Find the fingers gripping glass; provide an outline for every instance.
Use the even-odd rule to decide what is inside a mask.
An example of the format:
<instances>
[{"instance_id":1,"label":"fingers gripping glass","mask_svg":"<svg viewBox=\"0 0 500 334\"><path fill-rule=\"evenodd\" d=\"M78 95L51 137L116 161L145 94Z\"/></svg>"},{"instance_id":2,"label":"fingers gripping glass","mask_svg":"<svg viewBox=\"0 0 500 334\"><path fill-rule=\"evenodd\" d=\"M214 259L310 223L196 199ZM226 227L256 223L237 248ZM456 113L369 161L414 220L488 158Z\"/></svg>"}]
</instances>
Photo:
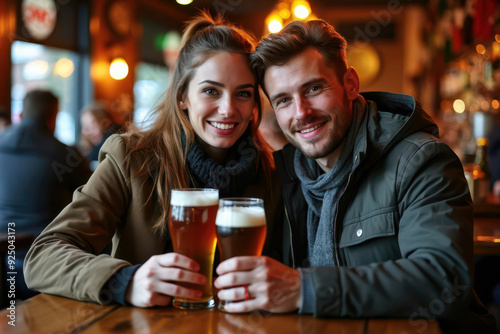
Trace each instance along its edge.
<instances>
[{"instance_id":1,"label":"fingers gripping glass","mask_svg":"<svg viewBox=\"0 0 500 334\"><path fill-rule=\"evenodd\" d=\"M263 248L266 236L266 222L263 199L255 198L227 198L219 200L219 208L217 213L216 226L217 240L221 258L221 262L235 256L260 256ZM219 301L219 309L224 311L228 301ZM245 300L249 299L248 290L248 286L244 286L245 290Z\"/></svg>"},{"instance_id":2,"label":"fingers gripping glass","mask_svg":"<svg viewBox=\"0 0 500 334\"><path fill-rule=\"evenodd\" d=\"M207 281L203 286L195 284L185 283L178 283L184 287L197 290L202 290L202 297L199 299L192 299L174 298L173 303L174 306L182 309L194 309L209 308L214 306L214 301L212 291L213 264L216 245L216 240L215 223L218 206L218 199L219 195L217 189L176 189L171 191L171 212L169 220L169 231L172 238L174 251L190 258L197 262L200 266L200 273L206 277Z\"/></svg>"}]
</instances>

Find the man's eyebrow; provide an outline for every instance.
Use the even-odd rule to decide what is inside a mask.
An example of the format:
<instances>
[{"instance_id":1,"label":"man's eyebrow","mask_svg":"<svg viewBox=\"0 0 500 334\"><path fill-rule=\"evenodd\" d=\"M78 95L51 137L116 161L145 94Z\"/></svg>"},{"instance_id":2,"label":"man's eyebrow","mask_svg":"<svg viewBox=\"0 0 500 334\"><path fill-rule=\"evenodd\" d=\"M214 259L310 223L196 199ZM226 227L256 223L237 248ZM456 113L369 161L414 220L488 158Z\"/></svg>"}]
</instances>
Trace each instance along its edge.
<instances>
[{"instance_id":1,"label":"man's eyebrow","mask_svg":"<svg viewBox=\"0 0 500 334\"><path fill-rule=\"evenodd\" d=\"M324 84L328 81L321 77L317 77L319 78L315 78L311 79L304 83L299 86L299 90L301 90L313 84L320 83ZM272 105L278 99L289 94L282 92L280 93L278 93L270 97L269 99Z\"/></svg>"},{"instance_id":2,"label":"man's eyebrow","mask_svg":"<svg viewBox=\"0 0 500 334\"><path fill-rule=\"evenodd\" d=\"M304 83L299 86L301 90L302 89L305 88L309 86L317 83L321 83L323 84L328 83L326 79L322 77L317 77L319 78L314 78Z\"/></svg>"},{"instance_id":3,"label":"man's eyebrow","mask_svg":"<svg viewBox=\"0 0 500 334\"><path fill-rule=\"evenodd\" d=\"M276 100L280 99L282 97L287 95L287 93L282 93L284 92L280 93L274 95L269 98L271 105L273 105L274 104Z\"/></svg>"}]
</instances>

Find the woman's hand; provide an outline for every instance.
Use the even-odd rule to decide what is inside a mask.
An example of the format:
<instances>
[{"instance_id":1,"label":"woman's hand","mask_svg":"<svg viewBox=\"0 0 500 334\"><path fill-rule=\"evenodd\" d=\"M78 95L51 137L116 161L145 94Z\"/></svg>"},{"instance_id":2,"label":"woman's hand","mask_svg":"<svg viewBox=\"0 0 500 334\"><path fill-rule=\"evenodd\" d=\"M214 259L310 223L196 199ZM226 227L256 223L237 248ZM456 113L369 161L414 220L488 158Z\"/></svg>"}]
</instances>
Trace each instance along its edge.
<instances>
[{"instance_id":1,"label":"woman's hand","mask_svg":"<svg viewBox=\"0 0 500 334\"><path fill-rule=\"evenodd\" d=\"M301 281L299 272L273 259L262 256L248 256L244 257L234 257L223 262L218 266L216 270L219 276L214 283L216 288L221 289L218 293L218 297L223 300L233 301L225 306L225 311L234 313L249 312L260 309L276 313L284 313L297 310L301 304L301 297L300 293ZM245 301L245 285L247 285L249 299Z\"/></svg>"},{"instance_id":2,"label":"woman's hand","mask_svg":"<svg viewBox=\"0 0 500 334\"><path fill-rule=\"evenodd\" d=\"M206 277L198 273L200 269L199 265L191 259L176 252L153 256L135 272L127 288L125 295L125 300L132 305L139 307L164 306L170 304L172 296L189 299L196 299L202 297L202 292L199 290L190 289L179 286L176 282L183 282L202 285L206 282Z\"/></svg>"}]
</instances>

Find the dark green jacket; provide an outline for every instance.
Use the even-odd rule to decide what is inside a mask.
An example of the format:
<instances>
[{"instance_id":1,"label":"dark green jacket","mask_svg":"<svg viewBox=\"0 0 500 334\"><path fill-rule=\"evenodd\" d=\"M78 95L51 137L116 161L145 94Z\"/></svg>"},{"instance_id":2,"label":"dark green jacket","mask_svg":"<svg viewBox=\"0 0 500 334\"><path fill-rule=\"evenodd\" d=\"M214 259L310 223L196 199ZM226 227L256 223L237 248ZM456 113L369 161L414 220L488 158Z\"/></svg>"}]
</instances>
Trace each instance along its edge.
<instances>
[{"instance_id":1,"label":"dark green jacket","mask_svg":"<svg viewBox=\"0 0 500 334\"><path fill-rule=\"evenodd\" d=\"M354 146L353 156L354 170L340 199L334 225L334 260L339 266L301 269L303 305L300 312L311 312L320 317L406 317L417 329L425 327L425 319L444 319L444 326L457 324L459 319L474 325L464 329L468 334L477 329L484 334L490 327L486 323L490 320L473 296L472 286L473 268L473 214L471 199L461 163L449 147L437 139L438 128L411 96L386 93L362 94L372 108L368 108ZM283 231L283 258L285 263L296 268L308 268L306 220L307 207L293 164L295 148L289 145L275 154L276 166L281 177L287 218Z\"/></svg>"}]
</instances>

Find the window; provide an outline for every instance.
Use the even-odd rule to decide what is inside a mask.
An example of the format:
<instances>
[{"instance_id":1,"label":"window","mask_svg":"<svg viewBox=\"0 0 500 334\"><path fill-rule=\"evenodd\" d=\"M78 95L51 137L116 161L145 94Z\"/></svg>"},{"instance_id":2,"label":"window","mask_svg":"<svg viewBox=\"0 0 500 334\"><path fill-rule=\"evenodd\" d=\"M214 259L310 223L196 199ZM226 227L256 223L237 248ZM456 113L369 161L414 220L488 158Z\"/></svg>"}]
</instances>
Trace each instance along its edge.
<instances>
[{"instance_id":1,"label":"window","mask_svg":"<svg viewBox=\"0 0 500 334\"><path fill-rule=\"evenodd\" d=\"M82 78L85 71L79 69L89 64L86 56L82 56L75 52L15 40L12 47L12 89L11 94L12 102L12 123L19 123L22 110L22 100L27 92L34 89L46 89L52 91L59 99L59 111L56 124L55 137L62 142L68 145L74 145L79 137L78 111L85 91L88 95L90 90L83 86L82 82L91 82L86 78Z\"/></svg>"},{"instance_id":2,"label":"window","mask_svg":"<svg viewBox=\"0 0 500 334\"><path fill-rule=\"evenodd\" d=\"M155 120L151 117L151 113L165 98L167 89L169 85L169 73L166 67L143 62L136 65L134 89L134 99L135 103L134 110L134 123L141 129L147 129Z\"/></svg>"}]
</instances>

